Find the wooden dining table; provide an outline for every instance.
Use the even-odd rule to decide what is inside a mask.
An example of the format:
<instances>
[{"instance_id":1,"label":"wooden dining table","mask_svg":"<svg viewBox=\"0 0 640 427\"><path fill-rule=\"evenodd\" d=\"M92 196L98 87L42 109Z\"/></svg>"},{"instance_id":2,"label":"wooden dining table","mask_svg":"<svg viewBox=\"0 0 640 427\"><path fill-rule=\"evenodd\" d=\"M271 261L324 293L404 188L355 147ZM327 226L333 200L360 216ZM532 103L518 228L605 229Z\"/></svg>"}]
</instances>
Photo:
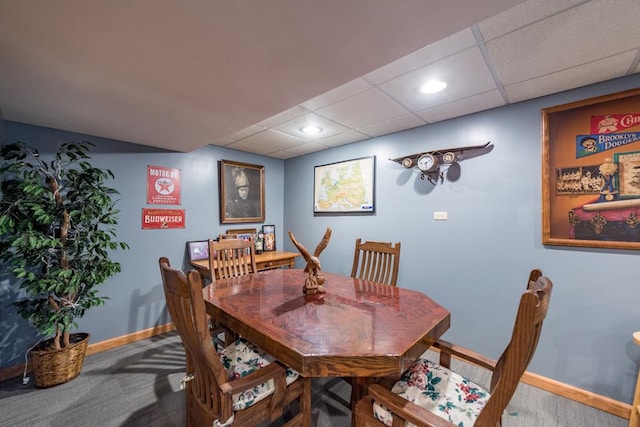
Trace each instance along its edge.
<instances>
[{"instance_id":1,"label":"wooden dining table","mask_svg":"<svg viewBox=\"0 0 640 427\"><path fill-rule=\"evenodd\" d=\"M278 269L217 281L202 289L208 313L219 322L257 345L306 377L352 377L352 405L365 395L368 385L378 377L398 376L450 327L450 313L426 295L418 291L375 283L323 271L326 293L304 296L302 289L307 274L301 269Z\"/></svg>"}]
</instances>

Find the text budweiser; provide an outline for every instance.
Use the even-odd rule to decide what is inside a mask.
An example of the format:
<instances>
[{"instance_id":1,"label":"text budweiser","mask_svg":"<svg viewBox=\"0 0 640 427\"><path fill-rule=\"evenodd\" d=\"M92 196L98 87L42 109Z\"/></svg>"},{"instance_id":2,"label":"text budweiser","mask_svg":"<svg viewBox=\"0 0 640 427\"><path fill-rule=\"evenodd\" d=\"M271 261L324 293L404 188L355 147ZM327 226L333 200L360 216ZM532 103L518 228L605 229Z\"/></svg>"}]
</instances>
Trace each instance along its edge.
<instances>
[{"instance_id":1,"label":"text budweiser","mask_svg":"<svg viewBox=\"0 0 640 427\"><path fill-rule=\"evenodd\" d=\"M179 223L183 222L183 217L179 215L170 216L160 215L144 215L144 223Z\"/></svg>"}]
</instances>

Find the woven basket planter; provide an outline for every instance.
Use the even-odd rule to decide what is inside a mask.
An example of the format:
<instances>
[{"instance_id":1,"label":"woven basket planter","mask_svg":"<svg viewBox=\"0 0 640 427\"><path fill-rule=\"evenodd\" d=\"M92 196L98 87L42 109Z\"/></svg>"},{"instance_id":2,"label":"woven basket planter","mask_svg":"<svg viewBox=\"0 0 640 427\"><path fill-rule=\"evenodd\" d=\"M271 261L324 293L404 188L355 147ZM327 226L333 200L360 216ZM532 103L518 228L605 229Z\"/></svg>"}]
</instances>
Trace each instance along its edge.
<instances>
[{"instance_id":1,"label":"woven basket planter","mask_svg":"<svg viewBox=\"0 0 640 427\"><path fill-rule=\"evenodd\" d=\"M50 387L64 383L78 376L82 368L89 338L89 334L85 333L76 333L71 335L70 339L71 343L69 347L66 347L59 350L42 350L51 344L52 339L45 340L30 352L30 360L35 376L35 382L37 387L42 388Z\"/></svg>"}]
</instances>

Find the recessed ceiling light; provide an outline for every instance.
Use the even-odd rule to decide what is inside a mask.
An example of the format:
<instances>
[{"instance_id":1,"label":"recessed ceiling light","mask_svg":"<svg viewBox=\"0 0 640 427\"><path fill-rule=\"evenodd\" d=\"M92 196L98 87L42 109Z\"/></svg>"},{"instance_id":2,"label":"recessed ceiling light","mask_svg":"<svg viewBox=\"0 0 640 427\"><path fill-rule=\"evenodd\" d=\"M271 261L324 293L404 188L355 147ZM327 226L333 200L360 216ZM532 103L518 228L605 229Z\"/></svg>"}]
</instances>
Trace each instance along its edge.
<instances>
[{"instance_id":1,"label":"recessed ceiling light","mask_svg":"<svg viewBox=\"0 0 640 427\"><path fill-rule=\"evenodd\" d=\"M300 131L308 135L315 135L319 133L323 130L322 128L318 126L309 125L301 128L300 127Z\"/></svg>"},{"instance_id":2,"label":"recessed ceiling light","mask_svg":"<svg viewBox=\"0 0 640 427\"><path fill-rule=\"evenodd\" d=\"M446 83L438 80L432 80L427 82L420 87L420 91L425 94L431 94L439 92L445 89L447 85Z\"/></svg>"}]
</instances>

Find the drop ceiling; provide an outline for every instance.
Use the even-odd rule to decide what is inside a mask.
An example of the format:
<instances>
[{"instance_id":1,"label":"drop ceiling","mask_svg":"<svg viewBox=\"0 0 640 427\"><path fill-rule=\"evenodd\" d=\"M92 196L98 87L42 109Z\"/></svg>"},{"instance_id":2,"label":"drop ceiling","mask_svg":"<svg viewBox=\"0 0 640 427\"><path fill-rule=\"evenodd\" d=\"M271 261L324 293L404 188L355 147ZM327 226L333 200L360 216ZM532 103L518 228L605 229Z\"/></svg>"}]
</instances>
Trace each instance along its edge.
<instances>
[{"instance_id":1,"label":"drop ceiling","mask_svg":"<svg viewBox=\"0 0 640 427\"><path fill-rule=\"evenodd\" d=\"M640 2L634 0L485 0L464 3L421 0L280 1L258 2L143 0L134 2L69 0L0 0L0 112L5 119L179 151L191 151L209 144L285 159L640 72ZM418 93L418 86L431 77L448 82L445 91L429 96ZM311 138L299 130L306 125L318 125L323 131Z\"/></svg>"}]
</instances>

